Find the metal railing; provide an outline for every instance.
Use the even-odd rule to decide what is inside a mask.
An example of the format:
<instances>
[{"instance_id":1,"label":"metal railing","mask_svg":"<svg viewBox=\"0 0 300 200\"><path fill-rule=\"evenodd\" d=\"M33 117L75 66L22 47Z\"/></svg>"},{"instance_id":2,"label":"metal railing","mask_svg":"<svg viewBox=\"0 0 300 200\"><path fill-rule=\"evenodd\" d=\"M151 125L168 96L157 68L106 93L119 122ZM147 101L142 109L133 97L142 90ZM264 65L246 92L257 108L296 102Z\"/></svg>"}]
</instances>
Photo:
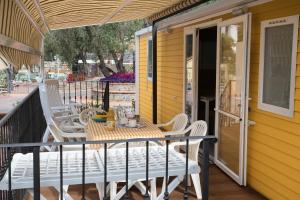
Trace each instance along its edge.
<instances>
[{"instance_id":1,"label":"metal railing","mask_svg":"<svg viewBox=\"0 0 300 200\"><path fill-rule=\"evenodd\" d=\"M126 143L126 153L125 180L126 184L125 186L126 190L124 199L129 199L129 172L128 168L129 164L129 153L130 143L145 142L145 147L146 155L145 162L146 168L145 176L146 192L144 195L144 199L150 199L148 192L149 188L148 182L149 180L149 142L161 142L164 144L163 148L165 148L165 172L164 176L165 184L167 186L170 180L168 179L169 165L169 149L170 141L186 141L185 152L186 156L185 163L185 177L188 176L189 166L189 148L190 141L202 139L203 147L203 155L201 165L201 173L203 182L202 187L202 200L208 200L209 174L209 145L216 142L216 138L212 136L194 136L190 137L174 137L143 139L116 140L98 141L94 141L58 143L38 143L16 144L1 144L0 147L10 153L8 169L8 187L7 198L1 198L11 200L13 199L12 180L12 173L11 160L14 152L23 148L28 148L33 149L33 188L34 200L40 200L40 169L40 147L52 145L59 146L59 156L60 154L59 167L60 172L59 179L59 185L60 199L63 199L64 195L63 188L64 183L63 162L63 146L68 145L82 145L81 149L82 153L81 198L86 200L86 157L85 159L87 145L102 145L104 153L104 175L103 180L104 186L104 190L107 191L108 183L108 171L107 166L110 162L107 158L108 146L109 144ZM188 181L186 177L184 183L185 188L181 198L185 200L189 199ZM163 191L163 196L164 200L169 199L169 188L165 187L165 191ZM104 200L108 200L109 199L105 191L104 194Z\"/></svg>"},{"instance_id":2,"label":"metal railing","mask_svg":"<svg viewBox=\"0 0 300 200\"><path fill-rule=\"evenodd\" d=\"M61 81L59 84L60 93L62 97L64 104L75 103L79 103L83 105L83 108L92 107L100 107L106 110L112 105L112 101L116 95L125 97L125 95L130 96L135 95L130 91L118 88L117 92L114 89L115 84L122 84L120 83L111 83L107 81L103 82L96 80L86 80L84 81L77 81L69 82ZM131 99L126 100L127 104L121 106L126 106L131 105ZM123 102L119 104L125 104ZM135 90L132 91L135 93Z\"/></svg>"},{"instance_id":3,"label":"metal railing","mask_svg":"<svg viewBox=\"0 0 300 200\"><path fill-rule=\"evenodd\" d=\"M18 105L1 119L0 124L0 144L24 143L33 142L40 142L43 134L46 128L46 124L41 106L38 87L37 87L26 96ZM0 148L0 178L2 178L9 164L8 160L14 151L3 148ZM26 153L32 150L29 148L23 148L18 152ZM0 191L0 198L5 200L6 193ZM21 191L18 193L14 193L14 196L18 197L23 195Z\"/></svg>"},{"instance_id":4,"label":"metal railing","mask_svg":"<svg viewBox=\"0 0 300 200\"><path fill-rule=\"evenodd\" d=\"M104 92L105 84L100 82L98 81L100 80L87 80L83 81L79 81L67 82L64 81L60 82L59 86L61 95L63 99L64 104L74 103L80 103L84 106L86 107L93 106L100 106L103 104L104 98Z\"/></svg>"}]
</instances>

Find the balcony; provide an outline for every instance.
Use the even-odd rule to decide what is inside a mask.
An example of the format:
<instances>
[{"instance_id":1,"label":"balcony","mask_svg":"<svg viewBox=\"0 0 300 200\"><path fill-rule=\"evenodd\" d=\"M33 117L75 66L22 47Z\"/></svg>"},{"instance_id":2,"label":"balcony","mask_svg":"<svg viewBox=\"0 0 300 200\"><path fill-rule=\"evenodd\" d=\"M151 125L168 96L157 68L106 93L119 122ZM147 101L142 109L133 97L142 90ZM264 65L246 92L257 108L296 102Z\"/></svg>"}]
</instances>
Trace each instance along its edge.
<instances>
[{"instance_id":1,"label":"balcony","mask_svg":"<svg viewBox=\"0 0 300 200\"><path fill-rule=\"evenodd\" d=\"M215 138L211 136L200 136L153 138L132 138L124 140L101 140L93 141L89 140L66 142L49 141L45 143L41 143L47 124L43 115L43 110L41 104L39 89L36 88L13 110L1 120L1 161L1 187L0 199L44 199L94 199L119 199L111 192L113 183L118 182L118 192L123 191L120 195L127 199L197 199L196 193L186 175L193 173L199 173L196 168L200 166L201 170L200 177L202 189L202 199L223 199L236 197L254 199L264 199L250 189L242 188L235 184L209 161L209 144L215 142ZM87 101L82 105L102 105L106 101L104 95L98 96L103 90L99 92L101 83L97 82L77 82L59 87L62 99L66 103L73 101ZM199 157L199 163L195 163L189 159L188 151L190 143L198 139L202 139L202 153ZM175 141L180 141L185 144L185 148L181 148L182 158L176 154L171 144ZM115 150L109 146L123 142L122 150ZM50 153L46 151L44 147L52 147L56 146L56 150ZM144 186L144 190L138 187L132 187L133 183L140 183ZM149 144L153 142L160 142L160 146L155 148ZM87 149L93 145L101 145L98 149ZM136 142L145 144L141 147L133 147ZM94 96L92 92L93 88L98 88ZM76 146L74 151L65 150ZM155 189L152 184L154 179L156 180ZM170 185L163 188L163 183ZM159 162L159 167L153 167ZM156 195L153 197L153 189ZM91 88L86 86L92 84Z\"/></svg>"}]
</instances>

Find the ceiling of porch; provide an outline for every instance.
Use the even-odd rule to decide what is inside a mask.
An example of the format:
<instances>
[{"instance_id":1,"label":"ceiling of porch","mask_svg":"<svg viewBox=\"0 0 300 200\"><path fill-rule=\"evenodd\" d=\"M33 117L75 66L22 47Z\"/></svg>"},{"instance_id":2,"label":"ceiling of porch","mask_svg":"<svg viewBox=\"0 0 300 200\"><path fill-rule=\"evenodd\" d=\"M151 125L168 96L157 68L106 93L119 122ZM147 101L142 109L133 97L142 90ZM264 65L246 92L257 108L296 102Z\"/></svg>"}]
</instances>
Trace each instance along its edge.
<instances>
[{"instance_id":1,"label":"ceiling of porch","mask_svg":"<svg viewBox=\"0 0 300 200\"><path fill-rule=\"evenodd\" d=\"M43 33L47 32L51 30L78 27L82 26L97 25L101 25L107 23L126 21L145 18L153 15L173 6L186 1L180 0L161 0L157 1L149 0L14 0L23 12L27 13L27 17L31 18L36 28L40 29L39 31ZM188 0L193 2L196 0Z\"/></svg>"}]
</instances>

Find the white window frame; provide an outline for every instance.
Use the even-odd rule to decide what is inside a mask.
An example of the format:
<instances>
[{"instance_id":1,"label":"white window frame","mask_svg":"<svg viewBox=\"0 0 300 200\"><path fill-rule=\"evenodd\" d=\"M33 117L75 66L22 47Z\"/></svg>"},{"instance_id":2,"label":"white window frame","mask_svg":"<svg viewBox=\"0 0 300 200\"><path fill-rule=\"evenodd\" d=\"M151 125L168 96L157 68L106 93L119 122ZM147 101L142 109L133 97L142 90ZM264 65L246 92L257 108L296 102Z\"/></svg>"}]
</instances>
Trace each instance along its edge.
<instances>
[{"instance_id":1,"label":"white window frame","mask_svg":"<svg viewBox=\"0 0 300 200\"><path fill-rule=\"evenodd\" d=\"M299 15L295 15L297 16L292 16L263 21L261 22L260 45L260 51L259 74L259 85L258 104L258 108L262 110L274 113L280 115L293 118L294 113L294 101L295 89L296 67L297 49L298 37ZM269 104L263 102L263 96L264 74L264 65L265 43L265 32L266 28L285 25L290 25L288 24L293 24L294 28L293 33L293 38L291 68L290 86L290 90L289 109L284 108L277 106Z\"/></svg>"},{"instance_id":2,"label":"white window frame","mask_svg":"<svg viewBox=\"0 0 300 200\"><path fill-rule=\"evenodd\" d=\"M149 66L149 59L148 61L149 53L149 42L151 39L152 43L152 51L153 49L153 43L152 36L151 36L147 38L147 79L150 81L152 81L153 75L153 59L152 62L152 77L149 77L149 68L148 70ZM152 59L153 57L153 51L152 53Z\"/></svg>"}]
</instances>

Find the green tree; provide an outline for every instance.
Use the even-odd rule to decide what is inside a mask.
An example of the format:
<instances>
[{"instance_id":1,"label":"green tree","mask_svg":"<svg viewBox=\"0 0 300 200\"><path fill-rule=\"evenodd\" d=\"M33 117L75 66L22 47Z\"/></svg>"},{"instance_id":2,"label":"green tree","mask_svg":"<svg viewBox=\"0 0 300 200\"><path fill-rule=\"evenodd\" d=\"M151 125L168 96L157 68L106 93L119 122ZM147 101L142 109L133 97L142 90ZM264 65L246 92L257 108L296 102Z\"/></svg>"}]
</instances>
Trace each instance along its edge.
<instances>
[{"instance_id":1,"label":"green tree","mask_svg":"<svg viewBox=\"0 0 300 200\"><path fill-rule=\"evenodd\" d=\"M104 59L110 56L114 59L118 72L125 72L125 68L123 64L124 54L125 52L134 41L134 33L143 27L143 21L139 20L138 21L134 21L110 24L108 24L101 26L94 26L52 31L45 37L45 60L53 60L54 56L57 55L62 59L60 60L67 62L71 66L78 65L78 59L82 60L84 66L86 63L87 53L92 53L96 55L100 62L98 66L104 75L108 75L114 72L112 70L107 68L105 64Z\"/></svg>"}]
</instances>

